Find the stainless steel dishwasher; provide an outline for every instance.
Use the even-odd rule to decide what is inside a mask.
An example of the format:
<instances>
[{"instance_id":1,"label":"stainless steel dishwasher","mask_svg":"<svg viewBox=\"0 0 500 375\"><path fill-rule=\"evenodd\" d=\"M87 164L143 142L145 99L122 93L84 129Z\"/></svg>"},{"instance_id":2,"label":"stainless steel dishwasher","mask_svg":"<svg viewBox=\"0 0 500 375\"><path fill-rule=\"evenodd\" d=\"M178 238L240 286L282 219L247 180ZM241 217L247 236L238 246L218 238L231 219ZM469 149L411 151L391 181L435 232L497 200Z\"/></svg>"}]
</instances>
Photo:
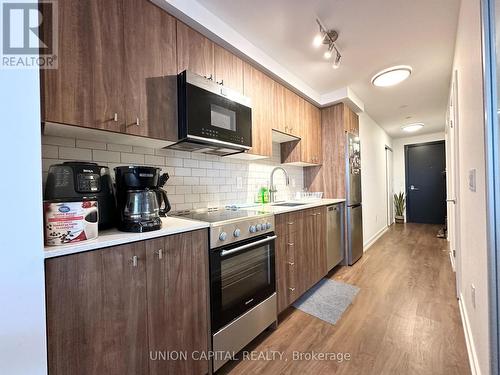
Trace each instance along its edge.
<instances>
[{"instance_id":1,"label":"stainless steel dishwasher","mask_svg":"<svg viewBox=\"0 0 500 375\"><path fill-rule=\"evenodd\" d=\"M338 204L327 206L327 226L326 237L327 261L328 271L329 271L341 262L344 258L345 251L344 246L344 203L338 203Z\"/></svg>"}]
</instances>

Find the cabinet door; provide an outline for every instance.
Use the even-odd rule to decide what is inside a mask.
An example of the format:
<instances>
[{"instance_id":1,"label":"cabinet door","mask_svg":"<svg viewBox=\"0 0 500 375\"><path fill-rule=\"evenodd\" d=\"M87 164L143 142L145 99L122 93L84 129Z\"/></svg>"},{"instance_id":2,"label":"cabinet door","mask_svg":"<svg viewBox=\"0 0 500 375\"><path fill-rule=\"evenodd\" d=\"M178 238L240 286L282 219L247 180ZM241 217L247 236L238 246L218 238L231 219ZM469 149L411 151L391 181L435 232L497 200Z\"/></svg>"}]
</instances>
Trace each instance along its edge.
<instances>
[{"instance_id":1,"label":"cabinet door","mask_svg":"<svg viewBox=\"0 0 500 375\"><path fill-rule=\"evenodd\" d=\"M315 215L314 242L313 248L315 253L314 257L313 266L313 273L314 277L313 284L317 283L320 279L321 280L328 272L326 249L326 207L321 207L314 210Z\"/></svg>"},{"instance_id":2,"label":"cabinet door","mask_svg":"<svg viewBox=\"0 0 500 375\"><path fill-rule=\"evenodd\" d=\"M208 241L206 229L193 232L180 234L153 240L147 241L148 289L148 306L149 344L150 350L187 352L187 360L171 361L151 361L150 366L151 374L188 374L199 375L208 373L208 362L203 360L194 360L192 356L194 352L200 353L208 351L208 283Z\"/></svg>"},{"instance_id":3,"label":"cabinet door","mask_svg":"<svg viewBox=\"0 0 500 375\"><path fill-rule=\"evenodd\" d=\"M215 81L218 83L228 87L241 93L243 93L243 61L235 55L221 47L215 44L214 49L214 59Z\"/></svg>"},{"instance_id":4,"label":"cabinet door","mask_svg":"<svg viewBox=\"0 0 500 375\"><path fill-rule=\"evenodd\" d=\"M286 105L285 100L286 92L286 88L277 82L273 80L272 100L273 112L272 128L278 130L282 132L287 133L288 127L286 124Z\"/></svg>"},{"instance_id":5,"label":"cabinet door","mask_svg":"<svg viewBox=\"0 0 500 375\"><path fill-rule=\"evenodd\" d=\"M47 260L45 265L46 283L48 354L49 374L54 375L99 375L104 373L112 375L127 374L132 375L148 373L145 248L142 242L120 246L60 257Z\"/></svg>"},{"instance_id":6,"label":"cabinet door","mask_svg":"<svg viewBox=\"0 0 500 375\"><path fill-rule=\"evenodd\" d=\"M41 70L42 88L42 120L47 121L115 131L125 131L124 96L125 92L123 76L124 66L123 10L121 1L93 0L67 0L57 2L59 15L57 32L59 40L58 69Z\"/></svg>"},{"instance_id":7,"label":"cabinet door","mask_svg":"<svg viewBox=\"0 0 500 375\"><path fill-rule=\"evenodd\" d=\"M126 129L127 133L166 140L177 141L177 73L176 50L176 22L174 18L151 2L143 0L123 0L124 5L125 65L126 99Z\"/></svg>"},{"instance_id":8,"label":"cabinet door","mask_svg":"<svg viewBox=\"0 0 500 375\"><path fill-rule=\"evenodd\" d=\"M322 156L321 119L321 114L320 109L312 105L311 106L311 112L310 127L311 129L308 143L309 153L311 159L311 163L319 165L322 164Z\"/></svg>"},{"instance_id":9,"label":"cabinet door","mask_svg":"<svg viewBox=\"0 0 500 375\"><path fill-rule=\"evenodd\" d=\"M285 88L285 132L291 134L298 136L303 136L300 128L300 114L301 98L290 90Z\"/></svg>"},{"instance_id":10,"label":"cabinet door","mask_svg":"<svg viewBox=\"0 0 500 375\"><path fill-rule=\"evenodd\" d=\"M357 114L353 111L344 103L342 105L343 112L343 116L344 128L346 132L351 133L355 135L359 135L359 118Z\"/></svg>"},{"instance_id":11,"label":"cabinet door","mask_svg":"<svg viewBox=\"0 0 500 375\"><path fill-rule=\"evenodd\" d=\"M270 105L272 98L272 80L264 74L245 62L244 67L244 95L252 98L252 148L248 153L266 157L272 157L272 135L271 131L272 117L272 110Z\"/></svg>"},{"instance_id":12,"label":"cabinet door","mask_svg":"<svg viewBox=\"0 0 500 375\"><path fill-rule=\"evenodd\" d=\"M202 76L214 78L214 43L204 36L181 22L177 20L177 71L179 73L185 70L189 70Z\"/></svg>"}]
</instances>

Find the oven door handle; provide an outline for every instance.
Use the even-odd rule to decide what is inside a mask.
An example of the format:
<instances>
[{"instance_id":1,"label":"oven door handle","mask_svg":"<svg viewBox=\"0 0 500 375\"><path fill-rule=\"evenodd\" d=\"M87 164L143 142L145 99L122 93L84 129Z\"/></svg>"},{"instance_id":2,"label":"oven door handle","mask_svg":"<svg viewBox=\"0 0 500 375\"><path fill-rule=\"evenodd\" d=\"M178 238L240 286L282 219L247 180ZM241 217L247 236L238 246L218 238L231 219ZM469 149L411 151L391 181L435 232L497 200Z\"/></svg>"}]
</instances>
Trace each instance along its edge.
<instances>
[{"instance_id":1,"label":"oven door handle","mask_svg":"<svg viewBox=\"0 0 500 375\"><path fill-rule=\"evenodd\" d=\"M278 237L275 235L271 236L269 236L264 239L244 245L230 250L223 250L221 253L221 257L224 257L247 249L259 245L269 242L276 239Z\"/></svg>"}]
</instances>

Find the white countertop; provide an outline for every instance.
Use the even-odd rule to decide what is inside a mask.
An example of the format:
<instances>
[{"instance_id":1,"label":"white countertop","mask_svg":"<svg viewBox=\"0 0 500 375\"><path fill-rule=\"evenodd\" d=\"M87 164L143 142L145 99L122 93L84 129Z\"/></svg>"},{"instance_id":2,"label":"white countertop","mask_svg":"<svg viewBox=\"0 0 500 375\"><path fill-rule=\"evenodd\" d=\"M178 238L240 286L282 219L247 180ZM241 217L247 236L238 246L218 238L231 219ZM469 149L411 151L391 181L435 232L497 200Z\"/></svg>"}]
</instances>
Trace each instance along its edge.
<instances>
[{"instance_id":1,"label":"white countertop","mask_svg":"<svg viewBox=\"0 0 500 375\"><path fill-rule=\"evenodd\" d=\"M168 217L162 219L162 229L150 232L138 233L122 232L116 229L111 229L100 231L98 238L78 243L58 246L46 246L44 249L44 257L49 258L103 248L128 243L159 237L186 232L209 227L209 224L204 222L178 218Z\"/></svg>"},{"instance_id":2,"label":"white countertop","mask_svg":"<svg viewBox=\"0 0 500 375\"><path fill-rule=\"evenodd\" d=\"M318 199L314 200L291 200L284 202L279 202L264 204L258 204L254 206L241 208L243 210L248 210L253 211L257 210L275 214L279 214L301 210L317 207L335 204L341 203L345 202L345 199ZM280 203L303 203L296 206L275 206Z\"/></svg>"}]
</instances>

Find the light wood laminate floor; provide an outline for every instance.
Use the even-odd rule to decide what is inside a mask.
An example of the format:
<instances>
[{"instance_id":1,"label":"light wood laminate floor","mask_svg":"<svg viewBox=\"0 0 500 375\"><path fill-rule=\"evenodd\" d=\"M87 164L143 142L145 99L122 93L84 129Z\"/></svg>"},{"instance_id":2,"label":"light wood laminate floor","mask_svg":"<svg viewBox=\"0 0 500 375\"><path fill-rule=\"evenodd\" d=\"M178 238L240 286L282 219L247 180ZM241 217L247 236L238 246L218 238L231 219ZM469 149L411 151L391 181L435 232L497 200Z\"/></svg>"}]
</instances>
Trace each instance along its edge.
<instances>
[{"instance_id":1,"label":"light wood laminate floor","mask_svg":"<svg viewBox=\"0 0 500 375\"><path fill-rule=\"evenodd\" d=\"M264 353L268 357L255 360L241 359L225 366L217 373L234 375L243 374L353 374L390 374L457 375L470 373L465 342L457 300L455 296L454 275L450 263L446 240L436 238L438 226L416 224L392 225L381 239L377 241L353 267L339 267L330 272L329 278L358 286L361 291L336 325L332 325L291 307L280 316L280 323L276 331L266 331L244 350ZM293 351L305 353L350 353L350 359L342 362L333 360L293 360Z\"/></svg>"}]
</instances>

